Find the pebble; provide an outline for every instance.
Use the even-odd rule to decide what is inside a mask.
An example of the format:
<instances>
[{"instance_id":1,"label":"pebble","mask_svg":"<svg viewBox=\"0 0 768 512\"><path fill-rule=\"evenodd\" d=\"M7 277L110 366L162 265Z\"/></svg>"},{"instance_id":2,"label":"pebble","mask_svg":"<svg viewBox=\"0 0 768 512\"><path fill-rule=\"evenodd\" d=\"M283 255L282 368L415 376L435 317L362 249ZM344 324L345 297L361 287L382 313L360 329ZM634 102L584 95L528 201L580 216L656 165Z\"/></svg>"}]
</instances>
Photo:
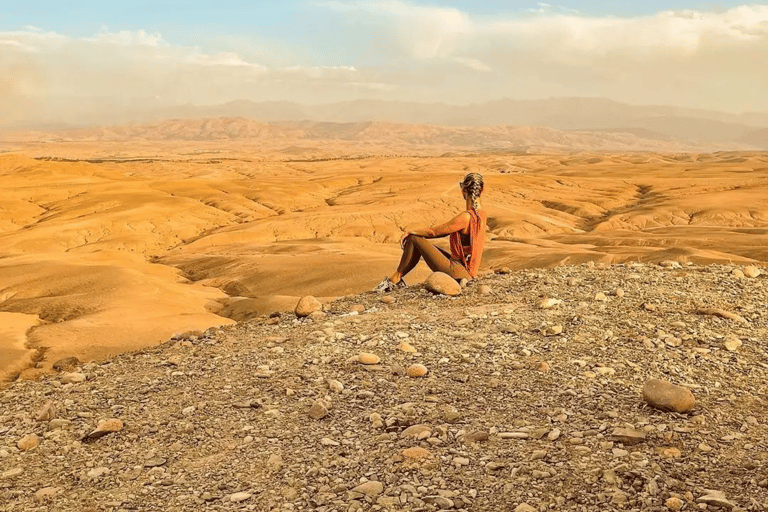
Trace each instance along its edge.
<instances>
[{"instance_id":1,"label":"pebble","mask_svg":"<svg viewBox=\"0 0 768 512\"><path fill-rule=\"evenodd\" d=\"M424 365L420 364L412 364L407 369L406 373L408 377L417 378L423 377L427 375L428 369Z\"/></svg>"},{"instance_id":2,"label":"pebble","mask_svg":"<svg viewBox=\"0 0 768 512\"><path fill-rule=\"evenodd\" d=\"M547 336L555 336L563 333L563 327L560 325L554 325L556 326L551 326L546 329L545 334Z\"/></svg>"},{"instance_id":3,"label":"pebble","mask_svg":"<svg viewBox=\"0 0 768 512\"><path fill-rule=\"evenodd\" d=\"M81 364L80 360L74 356L71 356L60 359L53 363L52 368L57 371L70 371L74 369Z\"/></svg>"},{"instance_id":4,"label":"pebble","mask_svg":"<svg viewBox=\"0 0 768 512\"><path fill-rule=\"evenodd\" d=\"M607 299L606 295L602 292L597 292L594 298L595 301L599 301L603 302L608 300Z\"/></svg>"},{"instance_id":5,"label":"pebble","mask_svg":"<svg viewBox=\"0 0 768 512\"><path fill-rule=\"evenodd\" d=\"M671 497L665 502L666 506L669 510L676 511L680 510L682 508L683 504L682 500L676 497Z\"/></svg>"},{"instance_id":6,"label":"pebble","mask_svg":"<svg viewBox=\"0 0 768 512\"><path fill-rule=\"evenodd\" d=\"M758 267L754 266L746 266L742 271L745 276L749 278L755 278L761 275L761 271Z\"/></svg>"},{"instance_id":7,"label":"pebble","mask_svg":"<svg viewBox=\"0 0 768 512\"><path fill-rule=\"evenodd\" d=\"M77 372L71 373L67 372L62 374L59 378L65 383L72 383L70 384L81 383L86 381L86 375L82 373L75 373Z\"/></svg>"},{"instance_id":8,"label":"pebble","mask_svg":"<svg viewBox=\"0 0 768 512\"><path fill-rule=\"evenodd\" d=\"M101 419L97 424L97 428L83 438L83 441L87 442L95 440L109 434L121 431L123 428L123 422L117 418Z\"/></svg>"},{"instance_id":9,"label":"pebble","mask_svg":"<svg viewBox=\"0 0 768 512\"><path fill-rule=\"evenodd\" d=\"M403 457L410 460L415 461L419 461L425 459L429 459L433 457L432 453L428 450L424 448L420 447L412 447L405 449L402 453Z\"/></svg>"},{"instance_id":10,"label":"pebble","mask_svg":"<svg viewBox=\"0 0 768 512\"><path fill-rule=\"evenodd\" d=\"M409 343L406 341L402 341L398 344L397 349L399 350L406 353L415 353L417 352L415 348Z\"/></svg>"},{"instance_id":11,"label":"pebble","mask_svg":"<svg viewBox=\"0 0 768 512\"><path fill-rule=\"evenodd\" d=\"M514 509L514 512L538 512L538 510L530 505L524 502L520 504Z\"/></svg>"},{"instance_id":12,"label":"pebble","mask_svg":"<svg viewBox=\"0 0 768 512\"><path fill-rule=\"evenodd\" d=\"M376 481L368 481L353 488L352 491L358 493L363 494L370 497L374 497L382 493L384 488L383 483Z\"/></svg>"},{"instance_id":13,"label":"pebble","mask_svg":"<svg viewBox=\"0 0 768 512\"><path fill-rule=\"evenodd\" d=\"M50 421L56 418L56 408L52 400L48 400L35 414L35 421Z\"/></svg>"},{"instance_id":14,"label":"pebble","mask_svg":"<svg viewBox=\"0 0 768 512\"><path fill-rule=\"evenodd\" d=\"M734 352L738 350L743 344L741 340L737 336L729 335L723 343L724 348L730 352Z\"/></svg>"},{"instance_id":15,"label":"pebble","mask_svg":"<svg viewBox=\"0 0 768 512\"><path fill-rule=\"evenodd\" d=\"M548 363L543 361L539 362L538 362L536 366L536 370L540 372L548 372L550 371L550 367Z\"/></svg>"},{"instance_id":16,"label":"pebble","mask_svg":"<svg viewBox=\"0 0 768 512\"><path fill-rule=\"evenodd\" d=\"M557 440L560 436L561 435L561 431L559 429L555 428L547 435L547 437L549 441L553 441Z\"/></svg>"},{"instance_id":17,"label":"pebble","mask_svg":"<svg viewBox=\"0 0 768 512\"><path fill-rule=\"evenodd\" d=\"M370 353L363 352L358 355L357 361L362 364L367 365L377 365L380 361L380 357L374 354Z\"/></svg>"},{"instance_id":18,"label":"pebble","mask_svg":"<svg viewBox=\"0 0 768 512\"><path fill-rule=\"evenodd\" d=\"M425 288L433 293L451 296L456 296L460 294L462 289L459 283L449 275L442 272L434 272L429 275L425 282Z\"/></svg>"},{"instance_id":19,"label":"pebble","mask_svg":"<svg viewBox=\"0 0 768 512\"><path fill-rule=\"evenodd\" d=\"M30 450L36 448L39 444L40 441L38 436L35 434L28 434L19 439L17 443L17 448L22 451Z\"/></svg>"},{"instance_id":20,"label":"pebble","mask_svg":"<svg viewBox=\"0 0 768 512\"><path fill-rule=\"evenodd\" d=\"M644 383L643 390L643 397L648 404L658 409L682 413L690 411L695 407L696 403L695 397L689 389L675 385L667 381L656 379L649 379Z\"/></svg>"},{"instance_id":21,"label":"pebble","mask_svg":"<svg viewBox=\"0 0 768 512\"><path fill-rule=\"evenodd\" d=\"M21 466L16 468L10 469L0 473L0 480L9 479L17 477L24 473L24 470Z\"/></svg>"},{"instance_id":22,"label":"pebble","mask_svg":"<svg viewBox=\"0 0 768 512\"><path fill-rule=\"evenodd\" d=\"M317 420L321 419L325 417L329 414L329 403L322 399L319 399L314 402L309 411L309 416L313 419Z\"/></svg>"},{"instance_id":23,"label":"pebble","mask_svg":"<svg viewBox=\"0 0 768 512\"><path fill-rule=\"evenodd\" d=\"M714 506L723 508L732 509L736 507L736 504L728 500L723 492L718 490L705 490L706 494L696 499L697 503L701 503Z\"/></svg>"},{"instance_id":24,"label":"pebble","mask_svg":"<svg viewBox=\"0 0 768 512\"><path fill-rule=\"evenodd\" d=\"M306 317L322 309L322 304L313 296L303 296L298 302L296 306L294 311L297 317L301 318Z\"/></svg>"},{"instance_id":25,"label":"pebble","mask_svg":"<svg viewBox=\"0 0 768 512\"><path fill-rule=\"evenodd\" d=\"M438 495L436 496L427 496L423 499L426 503L434 505L440 509L450 509L454 507L454 502L450 499L443 496Z\"/></svg>"},{"instance_id":26,"label":"pebble","mask_svg":"<svg viewBox=\"0 0 768 512\"><path fill-rule=\"evenodd\" d=\"M479 294L482 295L489 295L491 292L491 287L487 285L483 284L485 285L481 285L478 289Z\"/></svg>"},{"instance_id":27,"label":"pebble","mask_svg":"<svg viewBox=\"0 0 768 512\"><path fill-rule=\"evenodd\" d=\"M388 295L386 296L381 297L380 302L381 302L388 305L394 304L396 301L395 297L389 296Z\"/></svg>"},{"instance_id":28,"label":"pebble","mask_svg":"<svg viewBox=\"0 0 768 512\"><path fill-rule=\"evenodd\" d=\"M59 488L55 487L45 487L35 492L35 497L36 501L44 501L56 495L60 490Z\"/></svg>"},{"instance_id":29,"label":"pebble","mask_svg":"<svg viewBox=\"0 0 768 512\"><path fill-rule=\"evenodd\" d=\"M340 381L332 379L329 379L327 382L329 390L330 390L336 393L340 393L344 390L344 386L343 385Z\"/></svg>"},{"instance_id":30,"label":"pebble","mask_svg":"<svg viewBox=\"0 0 768 512\"><path fill-rule=\"evenodd\" d=\"M239 492L230 495L228 499L232 502L241 502L251 498L252 494L247 492Z\"/></svg>"},{"instance_id":31,"label":"pebble","mask_svg":"<svg viewBox=\"0 0 768 512\"><path fill-rule=\"evenodd\" d=\"M544 298L536 304L537 308L542 309L550 309L562 303L562 300L557 299L553 298Z\"/></svg>"},{"instance_id":32,"label":"pebble","mask_svg":"<svg viewBox=\"0 0 768 512\"><path fill-rule=\"evenodd\" d=\"M280 454L271 454L267 461L267 469L271 472L279 472L283 465L283 459Z\"/></svg>"},{"instance_id":33,"label":"pebble","mask_svg":"<svg viewBox=\"0 0 768 512\"><path fill-rule=\"evenodd\" d=\"M641 443L645 441L646 437L644 432L638 430L626 428L615 428L611 434L609 439L615 442L620 442L625 445L629 446Z\"/></svg>"}]
</instances>

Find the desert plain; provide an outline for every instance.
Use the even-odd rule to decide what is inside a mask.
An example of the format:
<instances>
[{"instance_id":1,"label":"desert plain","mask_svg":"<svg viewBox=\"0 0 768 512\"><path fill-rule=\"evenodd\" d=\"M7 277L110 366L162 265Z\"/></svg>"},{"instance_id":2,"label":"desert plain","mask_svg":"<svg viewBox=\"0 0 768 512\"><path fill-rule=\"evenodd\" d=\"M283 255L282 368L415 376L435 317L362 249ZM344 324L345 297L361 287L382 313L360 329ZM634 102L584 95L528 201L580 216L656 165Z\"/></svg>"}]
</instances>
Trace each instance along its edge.
<instances>
[{"instance_id":1,"label":"desert plain","mask_svg":"<svg viewBox=\"0 0 768 512\"><path fill-rule=\"evenodd\" d=\"M176 333L235 323L271 312L292 309L300 296L313 295L325 300L368 291L397 265L401 235L410 228L445 221L464 207L457 182L469 171L485 175L486 189L482 199L489 221L482 271L570 265L591 261L602 263L679 261L697 263L764 264L768 259L768 152L734 150L714 151L620 134L593 134L529 128L477 127L462 129L376 123L261 123L239 119L173 121L148 125L62 132L5 134L0 137L0 373L5 380L38 377L60 358L74 356L85 362L160 343ZM430 271L422 264L406 281L420 283Z\"/></svg>"}]
</instances>

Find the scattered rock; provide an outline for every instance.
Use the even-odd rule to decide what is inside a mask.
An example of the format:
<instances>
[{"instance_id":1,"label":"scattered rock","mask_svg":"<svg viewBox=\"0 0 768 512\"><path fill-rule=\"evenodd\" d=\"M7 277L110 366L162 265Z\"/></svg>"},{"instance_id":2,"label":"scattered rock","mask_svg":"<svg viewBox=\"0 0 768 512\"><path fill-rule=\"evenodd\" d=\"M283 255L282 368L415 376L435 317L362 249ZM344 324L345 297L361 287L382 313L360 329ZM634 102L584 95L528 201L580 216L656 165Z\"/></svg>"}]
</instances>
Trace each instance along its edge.
<instances>
[{"instance_id":1,"label":"scattered rock","mask_svg":"<svg viewBox=\"0 0 768 512\"><path fill-rule=\"evenodd\" d=\"M760 276L761 275L761 271L758 267L754 266L746 266L742 271L745 276L749 278L755 278Z\"/></svg>"},{"instance_id":2,"label":"scattered rock","mask_svg":"<svg viewBox=\"0 0 768 512\"><path fill-rule=\"evenodd\" d=\"M536 307L540 309L550 309L562 303L562 300L557 299L553 298L545 298L537 302Z\"/></svg>"},{"instance_id":3,"label":"scattered rock","mask_svg":"<svg viewBox=\"0 0 768 512\"><path fill-rule=\"evenodd\" d=\"M61 490L57 487L45 487L35 492L35 501L42 502L52 498Z\"/></svg>"},{"instance_id":4,"label":"scattered rock","mask_svg":"<svg viewBox=\"0 0 768 512\"><path fill-rule=\"evenodd\" d=\"M729 510L735 508L736 504L728 500L725 496L724 492L716 490L705 490L705 495L704 495L696 499L697 503L703 503L711 506L729 509Z\"/></svg>"},{"instance_id":5,"label":"scattered rock","mask_svg":"<svg viewBox=\"0 0 768 512\"><path fill-rule=\"evenodd\" d=\"M352 491L356 493L362 494L371 497L377 496L383 492L384 488L383 483L376 481L368 481L353 488Z\"/></svg>"},{"instance_id":6,"label":"scattered rock","mask_svg":"<svg viewBox=\"0 0 768 512\"><path fill-rule=\"evenodd\" d=\"M404 458L413 461L420 461L426 459L430 459L434 457L427 449L420 447L412 447L404 450L402 454Z\"/></svg>"},{"instance_id":7,"label":"scattered rock","mask_svg":"<svg viewBox=\"0 0 768 512\"><path fill-rule=\"evenodd\" d=\"M691 410L695 407L696 403L695 397L689 389L675 385L667 381L656 379L648 379L643 386L643 396L646 402L653 407L663 410L681 413L687 412Z\"/></svg>"},{"instance_id":8,"label":"scattered rock","mask_svg":"<svg viewBox=\"0 0 768 512\"><path fill-rule=\"evenodd\" d=\"M484 285L480 285L478 289L478 293L481 295L489 295L491 292L491 287L487 285L483 284Z\"/></svg>"},{"instance_id":9,"label":"scattered rock","mask_svg":"<svg viewBox=\"0 0 768 512\"><path fill-rule=\"evenodd\" d=\"M340 381L332 379L329 379L327 382L329 390L330 390L336 393L340 393L344 390L344 386L343 385Z\"/></svg>"},{"instance_id":10,"label":"scattered rock","mask_svg":"<svg viewBox=\"0 0 768 512\"><path fill-rule=\"evenodd\" d=\"M30 450L35 448L39 445L40 439L36 434L28 434L19 439L17 443L17 448L22 451Z\"/></svg>"},{"instance_id":11,"label":"scattered rock","mask_svg":"<svg viewBox=\"0 0 768 512\"><path fill-rule=\"evenodd\" d=\"M110 418L108 419L104 419L99 421L95 430L86 435L82 440L84 442L91 442L109 434L121 431L123 428L123 422L116 418Z\"/></svg>"},{"instance_id":12,"label":"scattered rock","mask_svg":"<svg viewBox=\"0 0 768 512\"><path fill-rule=\"evenodd\" d=\"M81 363L79 359L74 356L64 358L60 359L53 363L52 368L53 369L60 372L69 372L73 370L78 367Z\"/></svg>"},{"instance_id":13,"label":"scattered rock","mask_svg":"<svg viewBox=\"0 0 768 512\"><path fill-rule=\"evenodd\" d=\"M240 492L232 494L228 497L230 502L236 502L234 503L241 502L247 500L251 498L252 494L247 492Z\"/></svg>"},{"instance_id":14,"label":"scattered rock","mask_svg":"<svg viewBox=\"0 0 768 512\"><path fill-rule=\"evenodd\" d=\"M427 425L421 424L416 424L418 425L413 425L407 428L401 433L401 437L419 437L425 434L431 435L431 427Z\"/></svg>"},{"instance_id":15,"label":"scattered rock","mask_svg":"<svg viewBox=\"0 0 768 512\"><path fill-rule=\"evenodd\" d=\"M741 340L735 336L731 335L727 337L723 343L724 348L730 352L734 352L738 350L743 344Z\"/></svg>"},{"instance_id":16,"label":"scattered rock","mask_svg":"<svg viewBox=\"0 0 768 512\"><path fill-rule=\"evenodd\" d=\"M644 442L646 437L644 432L633 429L623 428L615 428L608 439L616 442L620 442L628 446L638 444Z\"/></svg>"},{"instance_id":17,"label":"scattered rock","mask_svg":"<svg viewBox=\"0 0 768 512\"><path fill-rule=\"evenodd\" d=\"M388 295L386 295L380 298L380 302L381 302L388 305L394 304L397 300L393 297Z\"/></svg>"},{"instance_id":18,"label":"scattered rock","mask_svg":"<svg viewBox=\"0 0 768 512\"><path fill-rule=\"evenodd\" d=\"M733 277L738 279L740 278L744 278L745 276L745 275L742 271L738 269L734 269L731 273L732 273Z\"/></svg>"},{"instance_id":19,"label":"scattered rock","mask_svg":"<svg viewBox=\"0 0 768 512\"><path fill-rule=\"evenodd\" d=\"M457 281L445 273L439 272L434 272L429 275L425 282L425 288L433 293L451 296L458 296L461 292L461 286Z\"/></svg>"},{"instance_id":20,"label":"scattered rock","mask_svg":"<svg viewBox=\"0 0 768 512\"><path fill-rule=\"evenodd\" d=\"M738 321L742 323L748 323L746 319L734 313L726 311L721 309L715 308L700 308L695 312L700 315L705 315L716 316L730 320Z\"/></svg>"},{"instance_id":21,"label":"scattered rock","mask_svg":"<svg viewBox=\"0 0 768 512\"><path fill-rule=\"evenodd\" d=\"M408 377L417 378L427 376L428 370L424 365L420 364L412 364L407 369L406 373Z\"/></svg>"},{"instance_id":22,"label":"scattered rock","mask_svg":"<svg viewBox=\"0 0 768 512\"><path fill-rule=\"evenodd\" d=\"M545 331L545 336L554 336L562 334L564 328L560 325L549 326Z\"/></svg>"},{"instance_id":23,"label":"scattered rock","mask_svg":"<svg viewBox=\"0 0 768 512\"><path fill-rule=\"evenodd\" d=\"M278 472L282 469L283 465L283 457L279 454L273 454L268 458L267 465L267 470L273 473Z\"/></svg>"},{"instance_id":24,"label":"scattered rock","mask_svg":"<svg viewBox=\"0 0 768 512\"><path fill-rule=\"evenodd\" d=\"M297 304L295 308L295 313L297 317L301 318L306 317L317 311L320 311L322 308L322 304L313 296L305 296L300 299Z\"/></svg>"},{"instance_id":25,"label":"scattered rock","mask_svg":"<svg viewBox=\"0 0 768 512\"><path fill-rule=\"evenodd\" d=\"M25 470L21 467L17 467L5 471L0 474L0 480L3 480L15 478L23 474Z\"/></svg>"},{"instance_id":26,"label":"scattered rock","mask_svg":"<svg viewBox=\"0 0 768 512\"><path fill-rule=\"evenodd\" d=\"M411 344L406 341L402 341L398 344L397 349L399 350L406 353L416 353L417 351Z\"/></svg>"},{"instance_id":27,"label":"scattered rock","mask_svg":"<svg viewBox=\"0 0 768 512\"><path fill-rule=\"evenodd\" d=\"M367 365L375 365L380 363L380 357L374 354L370 353L363 352L358 355L357 361L362 364Z\"/></svg>"},{"instance_id":28,"label":"scattered rock","mask_svg":"<svg viewBox=\"0 0 768 512\"><path fill-rule=\"evenodd\" d=\"M329 414L329 406L328 402L322 399L319 399L314 402L309 411L309 416L313 419L317 420L321 419L325 417Z\"/></svg>"},{"instance_id":29,"label":"scattered rock","mask_svg":"<svg viewBox=\"0 0 768 512\"><path fill-rule=\"evenodd\" d=\"M668 509L673 511L677 511L681 509L683 505L683 501L681 500L677 497L672 497L667 500L665 504Z\"/></svg>"},{"instance_id":30,"label":"scattered rock","mask_svg":"<svg viewBox=\"0 0 768 512\"><path fill-rule=\"evenodd\" d=\"M360 304L357 304L350 307L350 312L354 312L361 313L365 312L366 309L365 306L364 306Z\"/></svg>"},{"instance_id":31,"label":"scattered rock","mask_svg":"<svg viewBox=\"0 0 768 512\"><path fill-rule=\"evenodd\" d=\"M594 298L595 301L599 301L602 302L607 301L607 299L606 295L602 292L597 292Z\"/></svg>"},{"instance_id":32,"label":"scattered rock","mask_svg":"<svg viewBox=\"0 0 768 512\"><path fill-rule=\"evenodd\" d=\"M536 366L536 370L540 372L548 372L550 371L550 367L548 363L544 361L540 361L542 362L538 362Z\"/></svg>"},{"instance_id":33,"label":"scattered rock","mask_svg":"<svg viewBox=\"0 0 768 512\"><path fill-rule=\"evenodd\" d=\"M35 421L43 421L47 422L52 420L56 418L56 408L52 400L48 400L41 409L38 410L35 415Z\"/></svg>"},{"instance_id":34,"label":"scattered rock","mask_svg":"<svg viewBox=\"0 0 768 512\"><path fill-rule=\"evenodd\" d=\"M538 509L535 508L528 504L524 502L520 504L514 509L514 512L538 512Z\"/></svg>"},{"instance_id":35,"label":"scattered rock","mask_svg":"<svg viewBox=\"0 0 768 512\"><path fill-rule=\"evenodd\" d=\"M60 378L61 378L62 382L67 383L75 384L76 383L81 383L86 381L86 375L82 373L63 373Z\"/></svg>"}]
</instances>

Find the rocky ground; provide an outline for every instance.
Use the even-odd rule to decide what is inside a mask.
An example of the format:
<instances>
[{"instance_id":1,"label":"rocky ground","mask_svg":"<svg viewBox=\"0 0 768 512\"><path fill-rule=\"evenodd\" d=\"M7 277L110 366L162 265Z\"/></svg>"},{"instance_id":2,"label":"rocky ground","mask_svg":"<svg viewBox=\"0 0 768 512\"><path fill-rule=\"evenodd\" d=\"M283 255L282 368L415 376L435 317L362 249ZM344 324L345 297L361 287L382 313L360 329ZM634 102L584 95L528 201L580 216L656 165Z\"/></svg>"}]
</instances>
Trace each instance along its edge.
<instances>
[{"instance_id":1,"label":"rocky ground","mask_svg":"<svg viewBox=\"0 0 768 512\"><path fill-rule=\"evenodd\" d=\"M38 381L18 381L2 392L0 415L0 511L239 510L353 511L510 510L768 510L767 321L765 276L726 266L666 265L577 266L486 275L454 297L434 295L419 285L383 296L370 294L341 299L303 320L288 312L225 328L186 334L152 349L73 367ZM690 413L665 412L647 405L641 391L648 378L660 378L691 389L698 403Z\"/></svg>"}]
</instances>

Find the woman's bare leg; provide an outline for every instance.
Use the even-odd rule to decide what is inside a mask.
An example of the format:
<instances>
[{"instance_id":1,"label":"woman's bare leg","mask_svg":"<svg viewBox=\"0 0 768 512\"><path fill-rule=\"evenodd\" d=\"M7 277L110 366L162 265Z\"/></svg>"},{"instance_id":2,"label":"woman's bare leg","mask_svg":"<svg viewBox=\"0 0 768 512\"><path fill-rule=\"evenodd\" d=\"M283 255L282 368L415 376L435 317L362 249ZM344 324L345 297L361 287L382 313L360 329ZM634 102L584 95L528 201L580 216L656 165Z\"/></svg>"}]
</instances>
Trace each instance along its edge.
<instances>
[{"instance_id":1,"label":"woman's bare leg","mask_svg":"<svg viewBox=\"0 0 768 512\"><path fill-rule=\"evenodd\" d=\"M398 282L414 268L422 257L432 271L445 273L458 280L464 278L471 279L471 277L463 266L452 262L443 252L424 238L413 235L406 238L400 263L397 269L390 279L394 284Z\"/></svg>"}]
</instances>

